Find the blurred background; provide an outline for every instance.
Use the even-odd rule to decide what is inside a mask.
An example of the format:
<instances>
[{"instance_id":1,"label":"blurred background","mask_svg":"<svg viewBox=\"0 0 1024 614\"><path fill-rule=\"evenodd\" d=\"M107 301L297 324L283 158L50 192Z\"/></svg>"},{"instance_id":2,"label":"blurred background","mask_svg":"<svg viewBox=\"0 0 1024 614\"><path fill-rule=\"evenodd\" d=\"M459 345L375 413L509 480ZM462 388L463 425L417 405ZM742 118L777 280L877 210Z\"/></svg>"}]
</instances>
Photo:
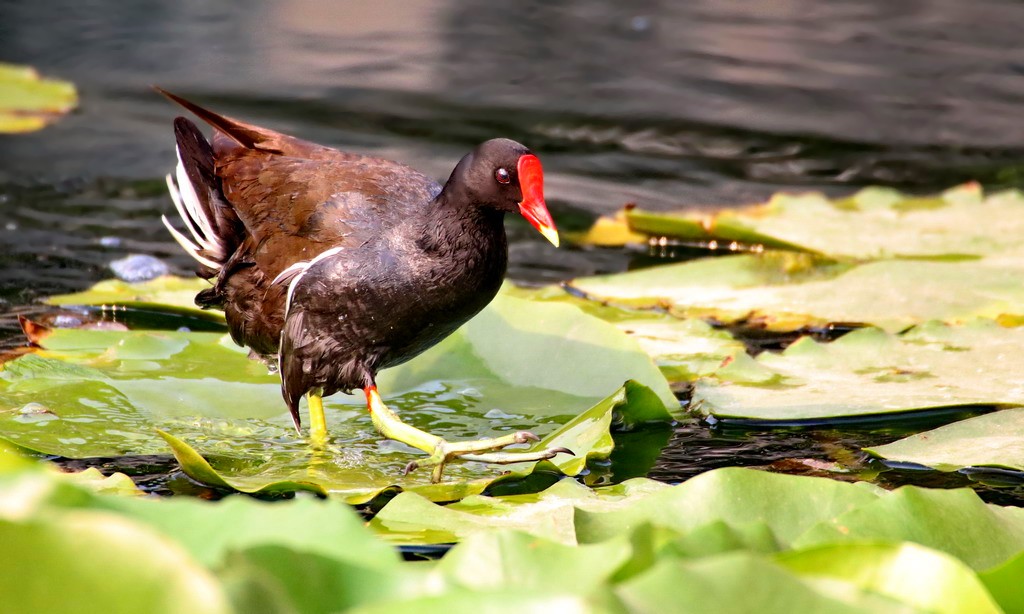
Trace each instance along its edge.
<instances>
[{"instance_id":1,"label":"blurred background","mask_svg":"<svg viewBox=\"0 0 1024 614\"><path fill-rule=\"evenodd\" d=\"M758 202L777 190L819 190L842 194L871 183L930 193L972 179L994 189L1024 182L1021 118L1024 114L1024 3L1014 0L882 0L664 1L604 1L362 0L335 2L289 0L236 3L88 0L0 1L0 61L28 64L79 86L81 101L77 112L39 133L0 137L0 315L0 339L17 331L12 315L40 295L78 289L111 275L108 262L132 252L157 256L185 275L191 266L158 222L172 207L161 178L175 162L170 122L179 111L148 88L156 83L226 114L337 147L398 159L443 180L462 155L481 140L503 135L536 149L546 165L548 202L560 227L573 230L632 201L652 210ZM554 249L513 219L511 275L523 281L548 281L626 268L635 255L623 250Z\"/></svg>"}]
</instances>

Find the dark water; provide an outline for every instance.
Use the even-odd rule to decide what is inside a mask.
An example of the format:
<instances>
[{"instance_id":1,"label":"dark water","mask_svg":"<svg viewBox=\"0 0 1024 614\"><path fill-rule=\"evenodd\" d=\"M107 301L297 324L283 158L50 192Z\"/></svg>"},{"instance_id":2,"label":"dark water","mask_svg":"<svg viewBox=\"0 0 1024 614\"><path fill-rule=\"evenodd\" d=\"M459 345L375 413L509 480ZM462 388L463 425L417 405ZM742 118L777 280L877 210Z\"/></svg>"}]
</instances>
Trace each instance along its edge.
<instances>
[{"instance_id":1,"label":"dark water","mask_svg":"<svg viewBox=\"0 0 1024 614\"><path fill-rule=\"evenodd\" d=\"M549 203L561 228L582 228L595 216L634 202L651 209L752 202L783 189L818 189L840 194L871 183L928 193L974 178L991 188L1024 184L1024 36L1024 3L1009 0L791 1L753 2L584 1L495 3L473 0L224 3L87 0L30 3L0 0L0 61L27 63L78 84L83 104L74 114L39 134L0 137L0 343L17 339L13 314L29 309L37 296L78 289L110 275L107 263L130 252L165 258L177 273L188 274L191 266L157 221L171 207L161 181L174 159L170 122L177 111L147 88L155 82L223 112L334 146L396 158L443 179L464 152L483 139L503 135L526 142L542 155L547 173ZM822 442L844 451L897 437L877 427L739 432L683 424L654 474L670 481L722 463L770 465L787 457L830 457ZM553 281L636 266L635 254L614 250L553 249L520 224L512 227L511 276L522 281Z\"/></svg>"}]
</instances>

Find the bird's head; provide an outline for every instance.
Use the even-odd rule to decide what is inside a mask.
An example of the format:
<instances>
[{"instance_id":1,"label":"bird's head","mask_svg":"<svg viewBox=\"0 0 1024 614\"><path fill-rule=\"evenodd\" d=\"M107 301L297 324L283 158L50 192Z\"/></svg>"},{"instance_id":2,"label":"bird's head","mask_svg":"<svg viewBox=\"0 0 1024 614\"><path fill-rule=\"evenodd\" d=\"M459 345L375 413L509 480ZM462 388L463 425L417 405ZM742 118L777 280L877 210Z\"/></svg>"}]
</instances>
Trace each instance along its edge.
<instances>
[{"instance_id":1,"label":"bird's head","mask_svg":"<svg viewBox=\"0 0 1024 614\"><path fill-rule=\"evenodd\" d=\"M545 203L543 189L543 172L541 162L528 148L517 142L507 139L500 138L486 141L464 157L457 166L449 182L457 181L466 195L474 204L491 207L504 211L518 211L536 230L557 247L560 243L557 230Z\"/></svg>"}]
</instances>

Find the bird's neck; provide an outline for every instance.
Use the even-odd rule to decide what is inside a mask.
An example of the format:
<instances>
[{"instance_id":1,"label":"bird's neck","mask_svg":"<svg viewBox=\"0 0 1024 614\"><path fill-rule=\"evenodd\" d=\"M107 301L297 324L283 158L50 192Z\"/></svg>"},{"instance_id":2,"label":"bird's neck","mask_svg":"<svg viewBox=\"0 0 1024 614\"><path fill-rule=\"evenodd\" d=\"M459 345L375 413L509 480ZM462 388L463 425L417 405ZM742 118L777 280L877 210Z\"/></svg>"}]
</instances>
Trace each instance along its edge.
<instances>
[{"instance_id":1,"label":"bird's neck","mask_svg":"<svg viewBox=\"0 0 1024 614\"><path fill-rule=\"evenodd\" d=\"M445 188L430 205L425 225L422 230L420 247L428 251L457 252L478 252L482 250L492 252L503 261L507 258L507 242L504 226L504 212L485 205L471 204L465 199L464 195L452 194Z\"/></svg>"}]
</instances>

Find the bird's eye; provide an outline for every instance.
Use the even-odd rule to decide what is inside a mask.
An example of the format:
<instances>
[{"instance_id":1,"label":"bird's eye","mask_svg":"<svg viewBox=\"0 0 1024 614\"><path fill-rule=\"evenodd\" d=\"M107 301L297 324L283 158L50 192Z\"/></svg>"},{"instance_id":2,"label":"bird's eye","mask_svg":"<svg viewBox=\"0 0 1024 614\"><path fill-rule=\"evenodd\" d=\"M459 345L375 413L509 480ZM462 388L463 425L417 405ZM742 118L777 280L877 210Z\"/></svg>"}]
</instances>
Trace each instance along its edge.
<instances>
[{"instance_id":1,"label":"bird's eye","mask_svg":"<svg viewBox=\"0 0 1024 614\"><path fill-rule=\"evenodd\" d=\"M508 184L510 181L510 175L508 170L504 168L498 168L495 172L495 177L498 182L502 184Z\"/></svg>"}]
</instances>

